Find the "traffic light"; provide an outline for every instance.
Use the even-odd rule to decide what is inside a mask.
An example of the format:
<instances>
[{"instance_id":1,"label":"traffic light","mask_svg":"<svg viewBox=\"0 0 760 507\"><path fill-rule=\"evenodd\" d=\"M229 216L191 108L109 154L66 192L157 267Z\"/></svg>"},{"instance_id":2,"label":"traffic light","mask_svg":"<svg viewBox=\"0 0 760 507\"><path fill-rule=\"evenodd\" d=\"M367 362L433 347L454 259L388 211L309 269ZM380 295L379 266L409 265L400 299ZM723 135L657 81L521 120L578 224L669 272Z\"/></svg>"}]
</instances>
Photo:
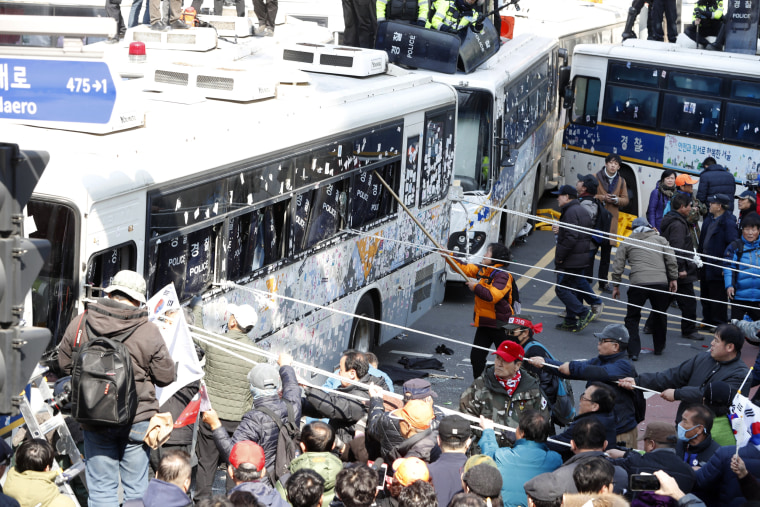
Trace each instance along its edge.
<instances>
[{"instance_id":1,"label":"traffic light","mask_svg":"<svg viewBox=\"0 0 760 507\"><path fill-rule=\"evenodd\" d=\"M25 298L50 253L50 244L47 240L23 238L21 234L23 219L22 210L26 205L49 159L46 152L21 151L16 144L0 143L0 414L17 414L23 391L41 356L50 341L51 333L47 328L21 326Z\"/></svg>"}]
</instances>

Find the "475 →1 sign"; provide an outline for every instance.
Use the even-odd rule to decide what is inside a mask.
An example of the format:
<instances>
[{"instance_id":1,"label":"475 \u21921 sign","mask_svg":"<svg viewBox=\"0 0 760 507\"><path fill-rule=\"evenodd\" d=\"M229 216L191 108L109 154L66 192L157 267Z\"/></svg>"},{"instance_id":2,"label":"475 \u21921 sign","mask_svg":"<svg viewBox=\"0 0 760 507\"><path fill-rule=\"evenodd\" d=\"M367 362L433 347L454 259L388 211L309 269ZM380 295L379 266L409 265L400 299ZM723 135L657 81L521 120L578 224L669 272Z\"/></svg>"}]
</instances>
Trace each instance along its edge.
<instances>
[{"instance_id":1,"label":"475 \u21921 sign","mask_svg":"<svg viewBox=\"0 0 760 507\"><path fill-rule=\"evenodd\" d=\"M109 66L103 61L23 59L0 57L0 119L68 122L105 124L109 122L116 99L116 89Z\"/></svg>"}]
</instances>

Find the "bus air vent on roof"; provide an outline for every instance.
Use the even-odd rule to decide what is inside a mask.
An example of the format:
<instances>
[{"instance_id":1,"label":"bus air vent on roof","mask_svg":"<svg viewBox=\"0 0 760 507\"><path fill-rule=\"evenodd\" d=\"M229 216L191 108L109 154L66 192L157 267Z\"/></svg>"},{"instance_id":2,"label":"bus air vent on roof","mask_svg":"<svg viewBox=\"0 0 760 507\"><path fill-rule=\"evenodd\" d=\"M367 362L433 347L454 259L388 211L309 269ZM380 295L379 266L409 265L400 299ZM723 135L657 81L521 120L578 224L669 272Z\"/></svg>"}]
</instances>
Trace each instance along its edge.
<instances>
[{"instance_id":1,"label":"bus air vent on roof","mask_svg":"<svg viewBox=\"0 0 760 507\"><path fill-rule=\"evenodd\" d=\"M158 65L151 81L146 84L147 89L172 93L180 85L184 90L193 91L207 98L214 98L242 102L271 98L275 96L276 86L276 79L271 72L254 72L228 64L221 68L174 63Z\"/></svg>"},{"instance_id":2,"label":"bus air vent on roof","mask_svg":"<svg viewBox=\"0 0 760 507\"><path fill-rule=\"evenodd\" d=\"M385 73L388 67L388 56L384 51L349 47L326 44L315 44L298 43L285 45L283 52L283 60L304 71L310 71L358 77L362 77Z\"/></svg>"},{"instance_id":3,"label":"bus air vent on roof","mask_svg":"<svg viewBox=\"0 0 760 507\"><path fill-rule=\"evenodd\" d=\"M139 25L128 30L125 36L125 44L136 41L143 42L148 50L155 49L187 50L194 51L208 51L217 47L217 34L214 28L205 28L195 27L188 30L173 30L164 32L151 30L149 25Z\"/></svg>"}]
</instances>

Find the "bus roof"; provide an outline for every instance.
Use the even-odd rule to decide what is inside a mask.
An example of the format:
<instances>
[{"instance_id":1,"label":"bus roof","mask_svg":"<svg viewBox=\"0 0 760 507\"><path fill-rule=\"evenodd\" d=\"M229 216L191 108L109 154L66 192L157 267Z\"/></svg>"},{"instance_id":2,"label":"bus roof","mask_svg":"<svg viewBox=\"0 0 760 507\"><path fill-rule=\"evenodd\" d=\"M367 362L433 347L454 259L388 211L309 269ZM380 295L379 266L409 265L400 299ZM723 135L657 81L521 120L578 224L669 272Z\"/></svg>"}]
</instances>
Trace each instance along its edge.
<instances>
[{"instance_id":1,"label":"bus roof","mask_svg":"<svg viewBox=\"0 0 760 507\"><path fill-rule=\"evenodd\" d=\"M453 74L446 74L430 71L418 70L414 73L430 75L436 81L450 84L453 86L487 90L493 94L503 85L521 74L535 62L535 55L545 53L558 44L556 38L526 33L505 42L500 48L498 52L474 71L468 74L459 73Z\"/></svg>"},{"instance_id":2,"label":"bus roof","mask_svg":"<svg viewBox=\"0 0 760 507\"><path fill-rule=\"evenodd\" d=\"M603 3L592 2L587 0L520 0L521 10L516 12L502 12L502 14L514 15L515 19L514 34L529 33L539 33L554 36L560 39L575 36L584 32L624 22L630 6L630 1L624 0L607 0Z\"/></svg>"},{"instance_id":3,"label":"bus roof","mask_svg":"<svg viewBox=\"0 0 760 507\"><path fill-rule=\"evenodd\" d=\"M268 154L293 149L304 144L364 126L386 122L445 101L455 102L455 93L448 85L433 82L429 76L412 73L393 67L392 72L364 78L356 78L316 73L308 73L309 84L282 84L303 79L307 75L272 63L272 52L282 54L282 47L276 46L267 54L255 54L233 63L238 67L257 73L283 73L284 78L278 80L276 98L246 102L208 99L181 93L147 91L144 78L120 82L122 92L130 93L145 109L145 126L102 135L0 122L0 137L5 142L17 143L22 149L46 151L50 153L50 162L36 189L37 195L68 195L79 203L90 203L139 188L186 178L217 168L221 171L227 166ZM196 55L174 51L171 57L176 61L193 60ZM127 48L119 48L122 59ZM224 65L228 62L217 61L215 65Z\"/></svg>"},{"instance_id":4,"label":"bus roof","mask_svg":"<svg viewBox=\"0 0 760 507\"><path fill-rule=\"evenodd\" d=\"M598 45L590 44L577 45L574 52L574 58L582 55L599 56L618 60L643 62L654 64L683 67L713 73L736 75L757 76L760 72L760 56L700 50L663 42L633 39L629 39L623 43Z\"/></svg>"}]
</instances>

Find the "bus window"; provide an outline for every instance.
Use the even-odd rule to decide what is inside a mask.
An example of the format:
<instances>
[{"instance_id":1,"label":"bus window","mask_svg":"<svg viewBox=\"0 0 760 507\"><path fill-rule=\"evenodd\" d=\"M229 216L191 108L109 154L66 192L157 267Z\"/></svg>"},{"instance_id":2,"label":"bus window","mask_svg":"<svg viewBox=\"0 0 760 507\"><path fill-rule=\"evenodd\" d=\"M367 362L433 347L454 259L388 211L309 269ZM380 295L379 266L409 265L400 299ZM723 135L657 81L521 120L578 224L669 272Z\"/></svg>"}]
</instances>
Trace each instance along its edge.
<instances>
[{"instance_id":1,"label":"bus window","mask_svg":"<svg viewBox=\"0 0 760 507\"><path fill-rule=\"evenodd\" d=\"M425 121L425 135L423 149L422 165L419 200L421 207L445 198L451 181L454 155L454 121L453 110L427 115Z\"/></svg>"},{"instance_id":2,"label":"bus window","mask_svg":"<svg viewBox=\"0 0 760 507\"><path fill-rule=\"evenodd\" d=\"M213 280L215 245L218 230L222 224L217 224L188 233L166 240L157 240L154 244L151 257L149 295L173 281L179 298L186 299L204 291L209 287Z\"/></svg>"},{"instance_id":3,"label":"bus window","mask_svg":"<svg viewBox=\"0 0 760 507\"><path fill-rule=\"evenodd\" d=\"M492 117L492 96L488 92L468 90L458 90L458 124L455 163L455 179L459 180L464 191L487 190L490 164Z\"/></svg>"},{"instance_id":4,"label":"bus window","mask_svg":"<svg viewBox=\"0 0 760 507\"><path fill-rule=\"evenodd\" d=\"M648 67L633 65L629 63L624 64L611 62L609 66L609 73L607 83L628 83L640 86L658 87L659 80L657 68L652 67Z\"/></svg>"},{"instance_id":5,"label":"bus window","mask_svg":"<svg viewBox=\"0 0 760 507\"><path fill-rule=\"evenodd\" d=\"M572 122L577 123L591 125L595 124L598 118L598 114L601 85L601 81L596 78L590 78L581 76L577 76L574 81L574 99L572 111Z\"/></svg>"},{"instance_id":6,"label":"bus window","mask_svg":"<svg viewBox=\"0 0 760 507\"><path fill-rule=\"evenodd\" d=\"M347 196L345 189L347 185L348 178L338 182L326 185L315 190L305 192L296 196L296 206L293 212L293 237L294 253L298 254L322 241L334 236L343 226L343 217L345 216Z\"/></svg>"},{"instance_id":7,"label":"bus window","mask_svg":"<svg viewBox=\"0 0 760 507\"><path fill-rule=\"evenodd\" d=\"M250 213L231 218L228 223L227 250L227 267L226 278L230 280L237 280L261 268L272 264L284 258L285 217L290 200L285 200Z\"/></svg>"},{"instance_id":8,"label":"bus window","mask_svg":"<svg viewBox=\"0 0 760 507\"><path fill-rule=\"evenodd\" d=\"M690 133L717 137L720 117L720 101L691 96L671 94L665 94L663 101L663 111L661 124L662 128L684 133Z\"/></svg>"},{"instance_id":9,"label":"bus window","mask_svg":"<svg viewBox=\"0 0 760 507\"><path fill-rule=\"evenodd\" d=\"M756 102L760 101L760 82L752 82L737 80L733 80L731 87L731 98L735 98L750 101Z\"/></svg>"},{"instance_id":10,"label":"bus window","mask_svg":"<svg viewBox=\"0 0 760 507\"><path fill-rule=\"evenodd\" d=\"M760 144L760 107L733 103L728 103L726 107L726 111L723 131L723 135L726 140L734 141L751 144L755 146Z\"/></svg>"},{"instance_id":11,"label":"bus window","mask_svg":"<svg viewBox=\"0 0 760 507\"><path fill-rule=\"evenodd\" d=\"M79 296L78 291L77 253L78 237L76 220L77 212L69 206L60 203L44 201L34 198L27 204L27 214L30 220L25 223L25 233L30 238L47 239L51 244L50 254L32 288L32 313L34 326L48 327L53 335L52 344L58 343L74 314L74 305ZM34 223L34 231L30 227L30 223Z\"/></svg>"},{"instance_id":12,"label":"bus window","mask_svg":"<svg viewBox=\"0 0 760 507\"><path fill-rule=\"evenodd\" d=\"M659 100L659 91L625 87L616 85L608 85L605 100L605 105L604 119L613 122L623 122L643 126L655 127Z\"/></svg>"},{"instance_id":13,"label":"bus window","mask_svg":"<svg viewBox=\"0 0 760 507\"><path fill-rule=\"evenodd\" d=\"M172 232L180 228L199 223L208 219L212 219L226 211L229 199L223 199L223 180L216 180L211 182L195 185L185 189L164 194L155 194L150 199L150 233L152 237Z\"/></svg>"},{"instance_id":14,"label":"bus window","mask_svg":"<svg viewBox=\"0 0 760 507\"><path fill-rule=\"evenodd\" d=\"M395 200L385 188L372 171L367 171L354 176L351 194L351 212L348 218L351 227L356 228L367 226L395 212ZM394 162L376 170L391 187L397 189L398 174L400 169L400 162Z\"/></svg>"},{"instance_id":15,"label":"bus window","mask_svg":"<svg viewBox=\"0 0 760 507\"><path fill-rule=\"evenodd\" d=\"M256 202L262 202L282 194L293 190L294 180L294 169L295 165L293 159L287 159L257 167L252 170L243 172L227 178L227 188L230 203L228 207L232 210L244 208Z\"/></svg>"},{"instance_id":16,"label":"bus window","mask_svg":"<svg viewBox=\"0 0 760 507\"><path fill-rule=\"evenodd\" d=\"M722 79L719 77L673 71L668 77L668 89L694 93L700 93L717 96L721 95L721 89Z\"/></svg>"},{"instance_id":17,"label":"bus window","mask_svg":"<svg viewBox=\"0 0 760 507\"><path fill-rule=\"evenodd\" d=\"M90 259L87 266L86 279L86 283L95 287L105 288L109 285L116 273L122 270L136 270L136 245L132 241L94 254Z\"/></svg>"}]
</instances>

